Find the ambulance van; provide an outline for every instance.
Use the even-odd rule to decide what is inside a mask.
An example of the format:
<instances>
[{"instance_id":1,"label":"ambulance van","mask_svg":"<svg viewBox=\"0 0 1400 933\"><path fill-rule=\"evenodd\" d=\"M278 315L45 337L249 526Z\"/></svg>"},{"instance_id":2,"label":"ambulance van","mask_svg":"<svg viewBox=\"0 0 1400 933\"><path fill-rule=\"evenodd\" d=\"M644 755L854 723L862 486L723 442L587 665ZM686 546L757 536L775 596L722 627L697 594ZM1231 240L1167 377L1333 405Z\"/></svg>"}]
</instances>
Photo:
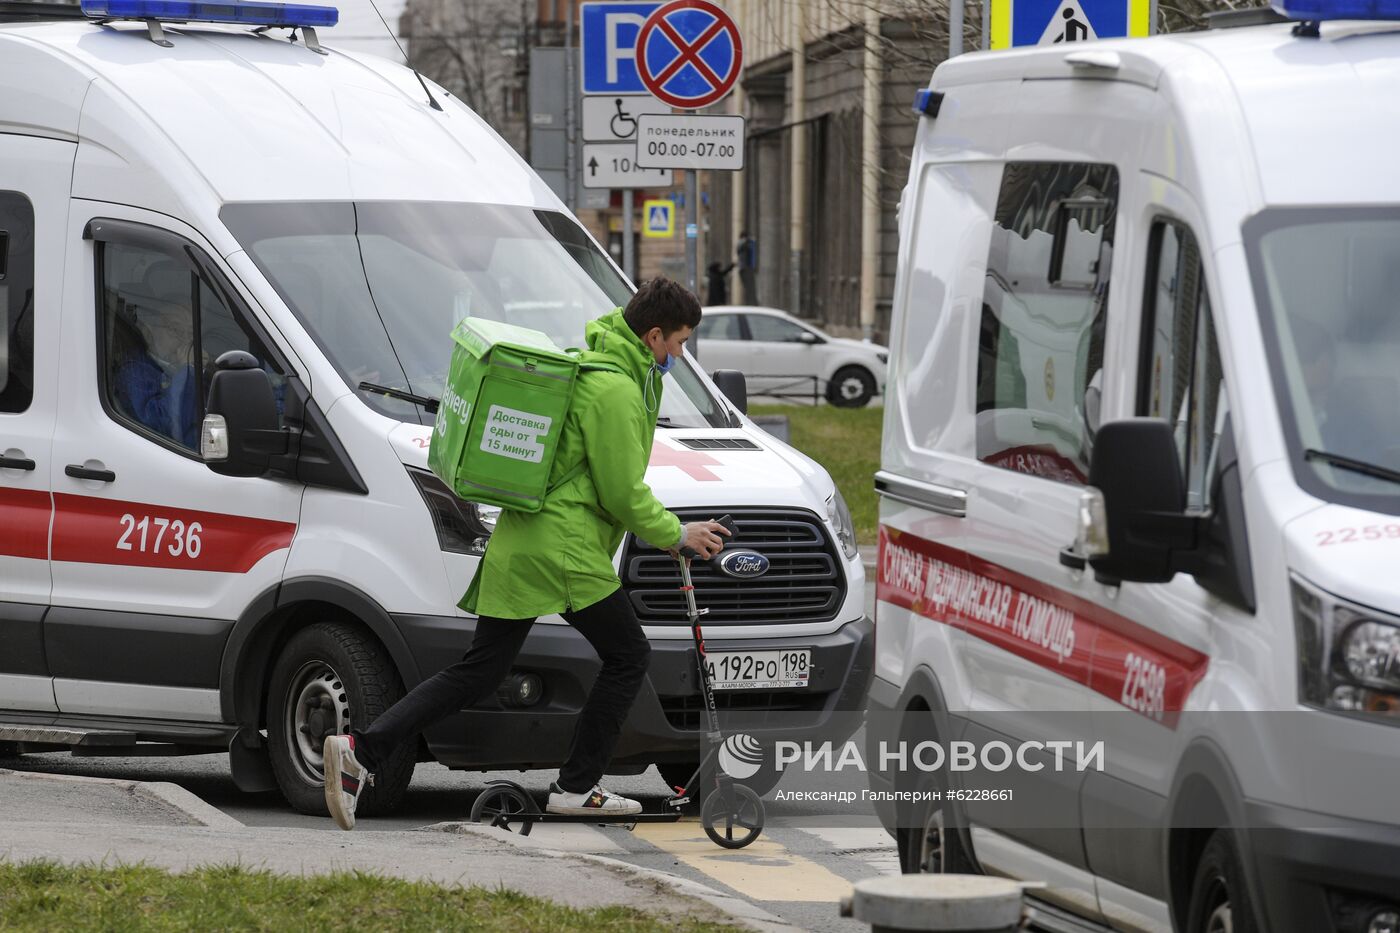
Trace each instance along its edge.
<instances>
[{"instance_id":1,"label":"ambulance van","mask_svg":"<svg viewBox=\"0 0 1400 933\"><path fill-rule=\"evenodd\" d=\"M335 23L334 9L136 0L89 0L84 8L4 6L0 50L0 752L68 750L85 755L230 752L234 780L245 789L278 787L296 809L322 813L321 739L375 716L405 690L463 656L476 622L455 608L489 542L496 514L454 497L426 468L427 449L457 321L468 315L534 327L562 346L581 346L585 323L628 301L632 286L538 176L486 123L443 89L388 61L324 48L315 30ZM668 374L648 483L686 521L733 514L743 556L696 567L720 709L822 728L836 709L860 708L872 669L872 630L850 514L826 471L747 420L741 378L721 373L728 398L690 357ZM443 722L386 767L363 806L382 813L402 799L416 758L465 769L549 768L561 763L599 662L583 638L556 617L537 623L500 695ZM625 586L652 642L651 671L617 749L612 773L640 773L653 764L677 784L689 776L702 746L700 692L678 575L668 555L629 538L616 557Z\"/></svg>"},{"instance_id":2,"label":"ambulance van","mask_svg":"<svg viewBox=\"0 0 1400 933\"><path fill-rule=\"evenodd\" d=\"M1387 933L1400 928L1400 171L1400 25L1336 20L1327 0L1253 14L1202 32L961 56L940 66L915 104L921 120L900 212L900 247L882 453L876 656L867 742L966 742L973 766L886 767L871 776L883 822L897 838L904 870L982 872L1044 883L1028 893L1042 929Z\"/></svg>"}]
</instances>

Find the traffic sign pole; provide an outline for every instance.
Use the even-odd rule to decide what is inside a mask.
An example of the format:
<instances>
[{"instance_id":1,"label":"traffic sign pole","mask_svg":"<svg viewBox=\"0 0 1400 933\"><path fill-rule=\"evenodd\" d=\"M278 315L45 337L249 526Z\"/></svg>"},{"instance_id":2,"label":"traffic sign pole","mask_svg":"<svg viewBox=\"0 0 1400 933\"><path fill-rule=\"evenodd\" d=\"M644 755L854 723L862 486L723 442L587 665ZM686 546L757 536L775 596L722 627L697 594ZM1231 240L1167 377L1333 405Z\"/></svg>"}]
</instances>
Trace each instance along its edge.
<instances>
[{"instance_id":1,"label":"traffic sign pole","mask_svg":"<svg viewBox=\"0 0 1400 933\"><path fill-rule=\"evenodd\" d=\"M623 218L623 272L629 280L635 283L636 273L633 236L634 206L634 190L629 188L622 191Z\"/></svg>"},{"instance_id":2,"label":"traffic sign pole","mask_svg":"<svg viewBox=\"0 0 1400 933\"><path fill-rule=\"evenodd\" d=\"M698 172L690 169L687 173L686 190L686 224L685 229L688 288L699 297L698 279Z\"/></svg>"}]
</instances>

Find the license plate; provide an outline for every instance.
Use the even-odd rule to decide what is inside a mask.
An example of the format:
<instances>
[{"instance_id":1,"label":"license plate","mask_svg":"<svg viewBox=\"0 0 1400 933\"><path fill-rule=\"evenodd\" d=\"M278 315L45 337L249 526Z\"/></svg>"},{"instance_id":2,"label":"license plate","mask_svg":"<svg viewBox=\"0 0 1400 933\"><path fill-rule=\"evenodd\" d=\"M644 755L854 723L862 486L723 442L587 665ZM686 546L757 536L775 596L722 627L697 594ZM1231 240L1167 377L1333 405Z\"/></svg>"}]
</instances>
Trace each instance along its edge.
<instances>
[{"instance_id":1,"label":"license plate","mask_svg":"<svg viewBox=\"0 0 1400 933\"><path fill-rule=\"evenodd\" d=\"M798 688L808 686L811 666L809 649L767 650L741 652L710 652L704 658L713 690Z\"/></svg>"}]
</instances>

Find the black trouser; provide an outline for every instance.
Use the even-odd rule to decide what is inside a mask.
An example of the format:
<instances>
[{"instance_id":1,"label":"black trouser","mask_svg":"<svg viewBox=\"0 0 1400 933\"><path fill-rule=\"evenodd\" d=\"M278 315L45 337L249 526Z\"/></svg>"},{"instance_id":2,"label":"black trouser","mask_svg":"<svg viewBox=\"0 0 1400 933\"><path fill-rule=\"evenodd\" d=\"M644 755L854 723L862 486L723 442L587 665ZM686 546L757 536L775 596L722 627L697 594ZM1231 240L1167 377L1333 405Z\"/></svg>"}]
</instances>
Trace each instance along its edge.
<instances>
[{"instance_id":1,"label":"black trouser","mask_svg":"<svg viewBox=\"0 0 1400 933\"><path fill-rule=\"evenodd\" d=\"M578 720L568 757L560 770L558 783L566 792L581 793L590 790L601 778L648 668L650 645L622 588L587 608L562 613L564 618L584 635L603 662ZM356 759L372 772L399 747L439 720L468 707L493 693L509 672L535 619L512 620L480 617L471 647L461 660L424 681L375 720L366 731L354 731Z\"/></svg>"}]
</instances>

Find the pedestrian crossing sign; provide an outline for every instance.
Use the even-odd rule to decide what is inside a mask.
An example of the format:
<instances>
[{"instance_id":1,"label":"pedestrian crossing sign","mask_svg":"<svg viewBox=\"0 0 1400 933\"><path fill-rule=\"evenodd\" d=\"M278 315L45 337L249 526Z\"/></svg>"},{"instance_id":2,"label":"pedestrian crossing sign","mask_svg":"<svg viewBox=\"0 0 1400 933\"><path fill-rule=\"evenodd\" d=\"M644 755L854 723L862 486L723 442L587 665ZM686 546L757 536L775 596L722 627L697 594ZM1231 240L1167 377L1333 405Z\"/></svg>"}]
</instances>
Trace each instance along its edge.
<instances>
[{"instance_id":1,"label":"pedestrian crossing sign","mask_svg":"<svg viewBox=\"0 0 1400 933\"><path fill-rule=\"evenodd\" d=\"M1102 38L1139 37L1151 35L1156 0L989 0L989 47L995 50L1023 46L1065 44Z\"/></svg>"},{"instance_id":2,"label":"pedestrian crossing sign","mask_svg":"<svg viewBox=\"0 0 1400 933\"><path fill-rule=\"evenodd\" d=\"M673 238L675 231L675 204L671 200L645 200L643 204L644 221L643 226L643 235L648 238Z\"/></svg>"}]
</instances>

